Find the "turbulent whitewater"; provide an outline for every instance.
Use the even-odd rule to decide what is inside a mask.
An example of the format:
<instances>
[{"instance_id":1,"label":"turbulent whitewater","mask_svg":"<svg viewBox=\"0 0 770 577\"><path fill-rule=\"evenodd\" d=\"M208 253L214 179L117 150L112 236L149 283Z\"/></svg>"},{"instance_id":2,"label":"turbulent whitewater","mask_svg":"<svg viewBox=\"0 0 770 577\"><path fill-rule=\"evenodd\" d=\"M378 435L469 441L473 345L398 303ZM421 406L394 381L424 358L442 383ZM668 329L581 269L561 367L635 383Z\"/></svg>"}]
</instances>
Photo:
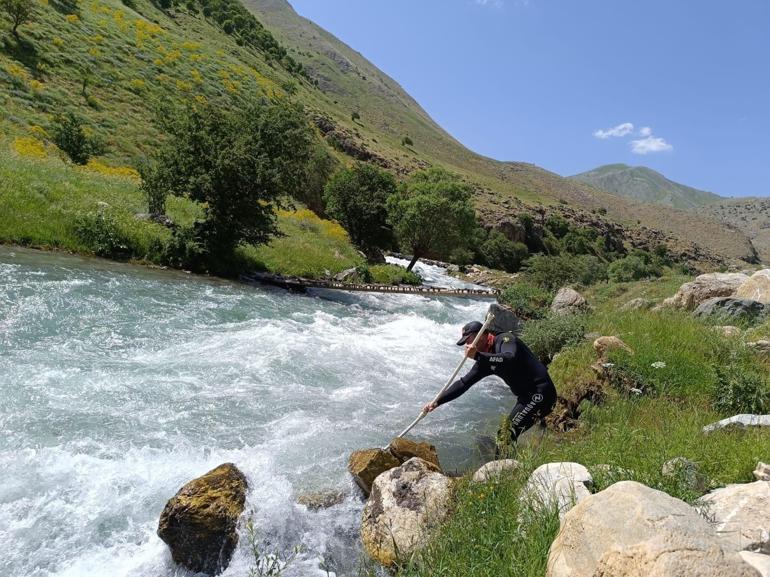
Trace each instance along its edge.
<instances>
[{"instance_id":1,"label":"turbulent whitewater","mask_svg":"<svg viewBox=\"0 0 770 577\"><path fill-rule=\"evenodd\" d=\"M0 574L6 577L139 576L165 577L187 575L172 564L167 548L155 534L160 510L181 485L225 461L235 462L250 480L247 508L261 534L280 547L302 546L302 553L288 574L319 575L355 573L358 562L357 532L362 503L355 498L344 465L351 450L381 445L411 421L423 403L431 398L460 358L454 343L462 323L483 317L488 301L319 291L307 296L89 259L0 247L0 550ZM478 384L468 395L437 411L419 425L415 435L435 443L445 466L462 468L476 461L474 434L495 428L497 417L514 403L504 386L491 382ZM339 487L349 494L344 503L315 514L294 503L298 493ZM251 565L243 539L225 576L246 576ZM433 267L419 268L431 284L467 287Z\"/></svg>"}]
</instances>

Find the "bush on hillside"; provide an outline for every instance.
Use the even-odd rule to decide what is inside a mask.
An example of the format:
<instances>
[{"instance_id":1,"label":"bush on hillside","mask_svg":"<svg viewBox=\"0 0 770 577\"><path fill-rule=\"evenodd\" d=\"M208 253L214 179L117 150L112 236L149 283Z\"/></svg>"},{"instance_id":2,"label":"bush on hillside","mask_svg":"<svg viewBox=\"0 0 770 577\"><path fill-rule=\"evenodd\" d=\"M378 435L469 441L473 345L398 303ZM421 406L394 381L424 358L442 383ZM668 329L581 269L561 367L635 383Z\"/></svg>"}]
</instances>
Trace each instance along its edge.
<instances>
[{"instance_id":1,"label":"bush on hillside","mask_svg":"<svg viewBox=\"0 0 770 577\"><path fill-rule=\"evenodd\" d=\"M86 134L81 120L71 112L58 116L52 129L53 141L59 149L66 153L74 164L85 165L92 156L104 153L104 146L99 140Z\"/></svg>"},{"instance_id":2,"label":"bush on hillside","mask_svg":"<svg viewBox=\"0 0 770 577\"><path fill-rule=\"evenodd\" d=\"M487 238L479 248L479 252L484 264L492 268L503 270L510 272L517 272L521 267L522 263L528 256L528 249L523 243L510 241L502 232L495 230L491 230Z\"/></svg>"},{"instance_id":3,"label":"bush on hillside","mask_svg":"<svg viewBox=\"0 0 770 577\"><path fill-rule=\"evenodd\" d=\"M549 290L556 290L566 285L579 283L587 286L607 279L607 265L596 257L591 255L581 255L577 256L568 254L554 255L545 255L539 254L531 257L525 263L524 270L529 281L536 285Z\"/></svg>"},{"instance_id":4,"label":"bush on hillside","mask_svg":"<svg viewBox=\"0 0 770 577\"><path fill-rule=\"evenodd\" d=\"M381 264L379 265L371 265L369 269L371 276L371 281L378 284L386 284L397 285L402 284L418 286L422 284L422 277L413 271L407 271L405 267L393 264Z\"/></svg>"},{"instance_id":5,"label":"bush on hillside","mask_svg":"<svg viewBox=\"0 0 770 577\"><path fill-rule=\"evenodd\" d=\"M610 280L616 282L628 282L653 277L659 277L662 273L662 268L657 259L653 258L650 254L643 251L637 251L625 257L612 262L608 267L607 273Z\"/></svg>"},{"instance_id":6,"label":"bush on hillside","mask_svg":"<svg viewBox=\"0 0 770 577\"><path fill-rule=\"evenodd\" d=\"M12 25L12 34L19 40L18 27L22 25L33 21L34 17L34 4L32 0L0 0L0 12L4 13L11 21Z\"/></svg>"},{"instance_id":7,"label":"bush on hillside","mask_svg":"<svg viewBox=\"0 0 770 577\"><path fill-rule=\"evenodd\" d=\"M714 391L714 408L725 415L732 415L741 413L764 414L770 411L770 383L765 375L752 366L732 364L725 367L717 366L717 385Z\"/></svg>"},{"instance_id":8,"label":"bush on hillside","mask_svg":"<svg viewBox=\"0 0 770 577\"><path fill-rule=\"evenodd\" d=\"M524 282L517 282L510 285L504 289L500 297L501 302L511 308L518 317L525 320L545 318L548 314L549 308L554 293L539 286Z\"/></svg>"},{"instance_id":9,"label":"bush on hillside","mask_svg":"<svg viewBox=\"0 0 770 577\"><path fill-rule=\"evenodd\" d=\"M324 189L324 197L327 213L341 224L348 232L352 241L365 252L372 248L391 248L393 233L387 223L386 203L396 190L396 183L392 174L372 165L360 162L352 167L338 172L329 180Z\"/></svg>"},{"instance_id":10,"label":"bush on hillside","mask_svg":"<svg viewBox=\"0 0 770 577\"><path fill-rule=\"evenodd\" d=\"M97 256L118 260L125 260L135 255L132 240L129 236L125 234L114 217L108 213L100 212L98 213L90 213L79 216L75 221L74 230L76 237L90 250Z\"/></svg>"},{"instance_id":11,"label":"bush on hillside","mask_svg":"<svg viewBox=\"0 0 770 577\"><path fill-rule=\"evenodd\" d=\"M584 339L585 327L585 320L582 315L554 315L528 322L524 325L522 339L537 357L545 364L549 364L558 353L566 347L580 343Z\"/></svg>"}]
</instances>

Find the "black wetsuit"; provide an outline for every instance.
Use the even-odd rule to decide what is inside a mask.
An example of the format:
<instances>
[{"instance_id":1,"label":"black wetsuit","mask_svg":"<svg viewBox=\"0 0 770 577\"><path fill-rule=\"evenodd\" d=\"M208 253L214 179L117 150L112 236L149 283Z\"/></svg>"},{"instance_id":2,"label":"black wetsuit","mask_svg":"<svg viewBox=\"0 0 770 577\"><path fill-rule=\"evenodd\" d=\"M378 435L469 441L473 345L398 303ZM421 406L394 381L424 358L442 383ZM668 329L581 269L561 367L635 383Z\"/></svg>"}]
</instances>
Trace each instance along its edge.
<instances>
[{"instance_id":1,"label":"black wetsuit","mask_svg":"<svg viewBox=\"0 0 770 577\"><path fill-rule=\"evenodd\" d=\"M491 352L487 353L478 352L475 358L476 362L469 372L450 386L437 401L437 405L441 405L459 397L482 378L492 375L497 375L505 382L517 398L517 402L510 414L510 426L511 438L513 442L539 419L544 417L552 411L556 401L556 390L546 368L520 339L511 333L503 333L495 337Z\"/></svg>"}]
</instances>

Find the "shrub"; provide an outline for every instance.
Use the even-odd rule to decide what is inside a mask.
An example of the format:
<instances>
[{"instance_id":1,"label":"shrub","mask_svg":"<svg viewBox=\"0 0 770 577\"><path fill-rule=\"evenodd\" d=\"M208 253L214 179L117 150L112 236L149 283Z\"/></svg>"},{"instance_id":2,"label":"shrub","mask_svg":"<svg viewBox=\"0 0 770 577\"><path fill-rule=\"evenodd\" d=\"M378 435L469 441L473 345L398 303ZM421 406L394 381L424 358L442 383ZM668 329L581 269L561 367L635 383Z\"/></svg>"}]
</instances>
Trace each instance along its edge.
<instances>
[{"instance_id":1,"label":"shrub","mask_svg":"<svg viewBox=\"0 0 770 577\"><path fill-rule=\"evenodd\" d=\"M54 143L69 156L73 163L81 165L86 165L91 156L104 153L104 148L98 140L92 137L88 137L83 128L83 122L71 112L67 114L57 117L56 122L52 130Z\"/></svg>"},{"instance_id":2,"label":"shrub","mask_svg":"<svg viewBox=\"0 0 770 577\"><path fill-rule=\"evenodd\" d=\"M0 0L0 11L5 13L12 23L12 33L18 40L18 27L33 20L34 12L34 4L32 0Z\"/></svg>"},{"instance_id":3,"label":"shrub","mask_svg":"<svg viewBox=\"0 0 770 577\"><path fill-rule=\"evenodd\" d=\"M355 111L351 113L351 120L355 121L360 120L361 117L359 112Z\"/></svg>"},{"instance_id":4,"label":"shrub","mask_svg":"<svg viewBox=\"0 0 770 577\"><path fill-rule=\"evenodd\" d=\"M651 277L659 277L662 273L662 267L654 260L650 254L642 251L636 251L634 253L610 263L607 272L609 279L615 282L628 282Z\"/></svg>"},{"instance_id":5,"label":"shrub","mask_svg":"<svg viewBox=\"0 0 770 577\"><path fill-rule=\"evenodd\" d=\"M82 215L76 219L74 226L75 235L84 245L98 256L118 260L124 260L130 258L134 252L131 238L123 232L115 218L108 213L101 212Z\"/></svg>"},{"instance_id":6,"label":"shrub","mask_svg":"<svg viewBox=\"0 0 770 577\"><path fill-rule=\"evenodd\" d=\"M579 343L583 340L585 331L585 320L582 315L553 315L538 320L534 320L525 324L522 335L522 339L537 357L545 364L549 364L557 354L565 347Z\"/></svg>"},{"instance_id":7,"label":"shrub","mask_svg":"<svg viewBox=\"0 0 770 577\"><path fill-rule=\"evenodd\" d=\"M418 286L422 284L422 277L413 271L408 271L403 267L391 264L370 265L369 270L371 274L371 282L379 284L390 284L394 285L403 284Z\"/></svg>"},{"instance_id":8,"label":"shrub","mask_svg":"<svg viewBox=\"0 0 770 577\"><path fill-rule=\"evenodd\" d=\"M766 376L758 372L753 366L742 366L735 363L724 367L717 365L717 384L714 394L713 404L715 409L722 413L731 415L741 413L763 414L770 411L770 384Z\"/></svg>"},{"instance_id":9,"label":"shrub","mask_svg":"<svg viewBox=\"0 0 770 577\"><path fill-rule=\"evenodd\" d=\"M575 283L589 285L607 279L607 265L594 256L590 255L563 255L534 255L527 260L524 267L527 277L532 283L549 290L555 290L564 286Z\"/></svg>"},{"instance_id":10,"label":"shrub","mask_svg":"<svg viewBox=\"0 0 770 577\"><path fill-rule=\"evenodd\" d=\"M551 215L546 219L545 226L555 237L560 239L566 235L570 230L568 222L564 218L559 215Z\"/></svg>"},{"instance_id":11,"label":"shrub","mask_svg":"<svg viewBox=\"0 0 770 577\"><path fill-rule=\"evenodd\" d=\"M408 136L404 136L402 139L401 144L404 146L413 146L414 143L412 139Z\"/></svg>"},{"instance_id":12,"label":"shrub","mask_svg":"<svg viewBox=\"0 0 770 577\"><path fill-rule=\"evenodd\" d=\"M506 287L500 297L501 302L511 308L518 317L526 320L533 319L538 319L547 316L550 303L553 297L553 293L541 287L525 282L517 282Z\"/></svg>"},{"instance_id":13,"label":"shrub","mask_svg":"<svg viewBox=\"0 0 770 577\"><path fill-rule=\"evenodd\" d=\"M510 241L501 231L492 230L489 234L488 238L483 242L479 250L481 256L485 264L490 267L503 270L510 272L515 272L519 270L523 261L528 257L528 249L523 243Z\"/></svg>"}]
</instances>

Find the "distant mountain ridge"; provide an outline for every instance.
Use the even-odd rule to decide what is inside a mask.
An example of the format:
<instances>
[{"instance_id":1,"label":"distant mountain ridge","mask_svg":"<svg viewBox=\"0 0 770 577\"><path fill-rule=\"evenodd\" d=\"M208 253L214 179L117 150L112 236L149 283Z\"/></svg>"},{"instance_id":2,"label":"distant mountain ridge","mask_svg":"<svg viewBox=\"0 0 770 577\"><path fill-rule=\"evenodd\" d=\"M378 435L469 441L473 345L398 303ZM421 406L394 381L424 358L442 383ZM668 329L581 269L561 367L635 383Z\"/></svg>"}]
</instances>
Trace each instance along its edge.
<instances>
[{"instance_id":1,"label":"distant mountain ridge","mask_svg":"<svg viewBox=\"0 0 770 577\"><path fill-rule=\"evenodd\" d=\"M713 193L701 190L672 181L654 170L643 166L631 166L624 164L609 164L569 177L571 179L586 183L610 193L643 202L683 209L691 209L726 200L725 198Z\"/></svg>"}]
</instances>

